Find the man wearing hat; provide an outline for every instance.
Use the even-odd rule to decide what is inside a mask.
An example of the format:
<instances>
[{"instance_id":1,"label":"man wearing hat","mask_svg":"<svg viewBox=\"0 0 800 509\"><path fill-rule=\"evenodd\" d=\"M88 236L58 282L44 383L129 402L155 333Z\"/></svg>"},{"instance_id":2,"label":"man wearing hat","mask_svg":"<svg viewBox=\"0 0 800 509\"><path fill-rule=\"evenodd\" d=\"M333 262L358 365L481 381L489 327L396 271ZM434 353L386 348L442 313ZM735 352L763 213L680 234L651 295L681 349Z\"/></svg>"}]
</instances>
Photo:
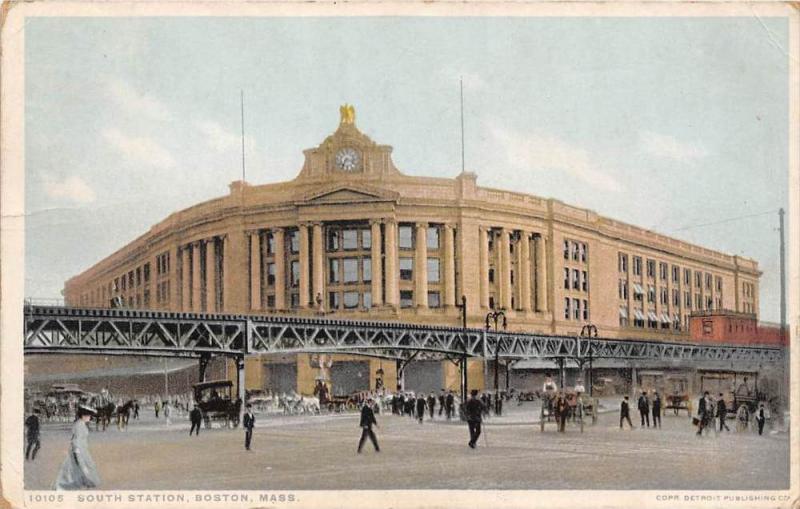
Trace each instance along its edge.
<instances>
[{"instance_id":1,"label":"man wearing hat","mask_svg":"<svg viewBox=\"0 0 800 509\"><path fill-rule=\"evenodd\" d=\"M360 426L362 429L362 434L359 441L357 452L359 455L368 436L371 441L376 452L380 452L380 448L378 444L376 436L371 428L373 424L377 427L377 422L372 408L374 403L373 398L368 398L366 402L362 405L360 419Z\"/></svg>"},{"instance_id":2,"label":"man wearing hat","mask_svg":"<svg viewBox=\"0 0 800 509\"><path fill-rule=\"evenodd\" d=\"M190 423L191 421L190 437L194 431L195 435L199 435L202 419L202 413L197 404L195 403L193 408L190 413Z\"/></svg>"},{"instance_id":3,"label":"man wearing hat","mask_svg":"<svg viewBox=\"0 0 800 509\"><path fill-rule=\"evenodd\" d=\"M245 430L245 447L249 452L255 420L254 415L251 410L252 406L249 402L246 406L246 411L243 417L243 426Z\"/></svg>"},{"instance_id":4,"label":"man wearing hat","mask_svg":"<svg viewBox=\"0 0 800 509\"><path fill-rule=\"evenodd\" d=\"M40 448L40 423L38 415L40 410L37 407L30 416L25 420L27 444L25 458L27 460L34 460L37 453Z\"/></svg>"},{"instance_id":5,"label":"man wearing hat","mask_svg":"<svg viewBox=\"0 0 800 509\"><path fill-rule=\"evenodd\" d=\"M466 402L465 411L467 421L470 435L469 447L474 449L481 432L482 415L484 411L484 405L478 397L478 390L474 389L471 392L471 398Z\"/></svg>"},{"instance_id":6,"label":"man wearing hat","mask_svg":"<svg viewBox=\"0 0 800 509\"><path fill-rule=\"evenodd\" d=\"M88 445L88 429L87 424L97 412L91 407L79 405L77 411L78 416L73 425L69 452L60 470L54 486L55 490L80 490L99 487L100 481L96 466L89 452Z\"/></svg>"}]
</instances>

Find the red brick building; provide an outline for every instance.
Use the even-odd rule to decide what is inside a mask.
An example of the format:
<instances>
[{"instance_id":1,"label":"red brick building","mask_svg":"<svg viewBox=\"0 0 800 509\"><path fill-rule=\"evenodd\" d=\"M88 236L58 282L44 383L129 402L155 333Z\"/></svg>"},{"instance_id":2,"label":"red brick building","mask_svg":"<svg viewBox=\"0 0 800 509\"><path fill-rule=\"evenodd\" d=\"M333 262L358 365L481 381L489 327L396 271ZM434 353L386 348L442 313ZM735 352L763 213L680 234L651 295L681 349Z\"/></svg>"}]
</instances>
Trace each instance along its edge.
<instances>
[{"instance_id":1,"label":"red brick building","mask_svg":"<svg viewBox=\"0 0 800 509\"><path fill-rule=\"evenodd\" d=\"M727 310L708 310L710 311L693 312L690 317L690 338L699 342L711 342L723 344L736 344L788 346L788 334L782 332L779 325L758 321L756 314L738 312Z\"/></svg>"}]
</instances>

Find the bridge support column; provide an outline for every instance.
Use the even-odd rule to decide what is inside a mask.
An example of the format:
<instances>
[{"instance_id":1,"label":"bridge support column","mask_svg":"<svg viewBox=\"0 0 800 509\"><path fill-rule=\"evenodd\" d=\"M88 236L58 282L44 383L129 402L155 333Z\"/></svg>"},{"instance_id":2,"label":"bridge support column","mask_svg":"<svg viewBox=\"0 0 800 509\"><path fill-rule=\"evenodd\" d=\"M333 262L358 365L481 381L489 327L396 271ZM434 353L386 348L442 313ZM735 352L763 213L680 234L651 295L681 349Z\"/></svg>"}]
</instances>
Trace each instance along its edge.
<instances>
[{"instance_id":1,"label":"bridge support column","mask_svg":"<svg viewBox=\"0 0 800 509\"><path fill-rule=\"evenodd\" d=\"M631 388L630 390L632 399L635 399L637 395L637 383L638 375L636 366L632 364L631 369Z\"/></svg>"},{"instance_id":2,"label":"bridge support column","mask_svg":"<svg viewBox=\"0 0 800 509\"><path fill-rule=\"evenodd\" d=\"M202 382L206 381L206 372L208 365L210 361L210 354L202 354L199 360L199 382Z\"/></svg>"}]
</instances>

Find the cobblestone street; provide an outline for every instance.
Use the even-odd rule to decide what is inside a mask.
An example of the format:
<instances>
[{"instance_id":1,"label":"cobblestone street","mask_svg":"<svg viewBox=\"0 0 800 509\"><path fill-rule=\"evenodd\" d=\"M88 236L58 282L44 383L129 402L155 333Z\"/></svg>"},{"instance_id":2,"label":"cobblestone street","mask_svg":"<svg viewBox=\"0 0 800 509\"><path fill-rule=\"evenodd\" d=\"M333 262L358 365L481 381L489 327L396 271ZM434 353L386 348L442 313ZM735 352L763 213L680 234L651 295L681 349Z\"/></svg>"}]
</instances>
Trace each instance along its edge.
<instances>
[{"instance_id":1,"label":"cobblestone street","mask_svg":"<svg viewBox=\"0 0 800 509\"><path fill-rule=\"evenodd\" d=\"M438 419L420 424L408 417L379 414L377 433L382 452L376 454L368 442L360 456L355 453L360 431L356 414L305 417L259 416L250 453L244 450L242 429L203 429L198 437L188 435L189 424L185 417L168 426L148 415L122 432L111 426L107 432L90 432L90 447L103 481L101 489L447 489L727 489L788 489L789 434L713 433L697 439L687 416L664 416L662 430L638 428L638 415L633 416L636 429L620 431L616 412L601 415L598 423L581 434L575 425L561 435L551 423L542 434L538 425L523 424L526 413L515 410L509 418L489 419L476 450L468 449L467 425ZM49 489L65 456L70 436L67 424L46 424L43 429L41 452L34 462L26 462L25 479L27 489Z\"/></svg>"}]
</instances>

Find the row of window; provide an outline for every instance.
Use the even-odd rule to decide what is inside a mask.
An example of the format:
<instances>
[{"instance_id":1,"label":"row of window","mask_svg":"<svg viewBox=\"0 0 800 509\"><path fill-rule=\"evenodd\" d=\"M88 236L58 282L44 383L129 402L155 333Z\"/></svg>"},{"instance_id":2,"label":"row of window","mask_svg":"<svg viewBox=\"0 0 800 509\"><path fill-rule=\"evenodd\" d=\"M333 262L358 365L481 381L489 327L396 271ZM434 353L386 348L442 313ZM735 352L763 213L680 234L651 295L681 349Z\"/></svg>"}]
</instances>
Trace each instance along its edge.
<instances>
[{"instance_id":1,"label":"row of window","mask_svg":"<svg viewBox=\"0 0 800 509\"><path fill-rule=\"evenodd\" d=\"M588 300L584 299L583 300L574 298L564 298L564 318L568 320L589 320L589 305Z\"/></svg>"},{"instance_id":2,"label":"row of window","mask_svg":"<svg viewBox=\"0 0 800 509\"><path fill-rule=\"evenodd\" d=\"M694 309L698 310L709 309L722 309L722 297L718 295L715 299L708 295L704 299L701 293L695 294ZM628 281L624 279L620 279L618 286L618 295L621 300L628 300ZM633 283L633 297L635 301L643 302L645 293L643 287L637 283ZM662 287L658 295L660 304L665 305L669 305L670 301L668 288ZM656 303L657 294L655 285L648 285L647 292L647 303ZM693 303L690 291L685 291L683 305L688 310L693 309ZM679 289L673 289L671 304L676 307L680 307L681 303Z\"/></svg>"},{"instance_id":3,"label":"row of window","mask_svg":"<svg viewBox=\"0 0 800 509\"><path fill-rule=\"evenodd\" d=\"M588 292L589 288L589 284L587 271L581 271L577 269L564 268L564 289Z\"/></svg>"},{"instance_id":4,"label":"row of window","mask_svg":"<svg viewBox=\"0 0 800 509\"><path fill-rule=\"evenodd\" d=\"M170 264L170 254L168 251L156 256L156 260L157 276L163 276L169 274Z\"/></svg>"},{"instance_id":5,"label":"row of window","mask_svg":"<svg viewBox=\"0 0 800 509\"><path fill-rule=\"evenodd\" d=\"M563 251L563 256L565 260L570 260L576 262L587 263L588 259L588 247L586 243L570 240L564 240Z\"/></svg>"},{"instance_id":6,"label":"row of window","mask_svg":"<svg viewBox=\"0 0 800 509\"><path fill-rule=\"evenodd\" d=\"M681 318L679 314L670 315L669 313L663 313L659 315L653 310L649 310L645 313L642 309L633 308L632 327L668 330L673 329L677 331L681 331ZM626 307L619 307L619 323L620 327L629 327L631 323Z\"/></svg>"},{"instance_id":7,"label":"row of window","mask_svg":"<svg viewBox=\"0 0 800 509\"><path fill-rule=\"evenodd\" d=\"M713 286L720 293L723 287L722 277L713 275L709 273L705 273L705 278L701 271L694 271L694 286L700 289L705 281L705 289L711 291ZM656 279L656 273L662 281L666 281L670 273L669 266L666 262L656 262L656 260L645 259L646 274L649 279ZM618 253L618 264L619 272L624 273L628 273L628 265L629 255L622 253ZM632 270L634 276L642 276L642 257L638 256L632 256ZM673 265L671 269L672 282L677 285L680 285L681 281L680 275L681 271L680 267ZM683 272L683 282L686 286L690 286L692 281L692 270L684 267Z\"/></svg>"}]
</instances>

